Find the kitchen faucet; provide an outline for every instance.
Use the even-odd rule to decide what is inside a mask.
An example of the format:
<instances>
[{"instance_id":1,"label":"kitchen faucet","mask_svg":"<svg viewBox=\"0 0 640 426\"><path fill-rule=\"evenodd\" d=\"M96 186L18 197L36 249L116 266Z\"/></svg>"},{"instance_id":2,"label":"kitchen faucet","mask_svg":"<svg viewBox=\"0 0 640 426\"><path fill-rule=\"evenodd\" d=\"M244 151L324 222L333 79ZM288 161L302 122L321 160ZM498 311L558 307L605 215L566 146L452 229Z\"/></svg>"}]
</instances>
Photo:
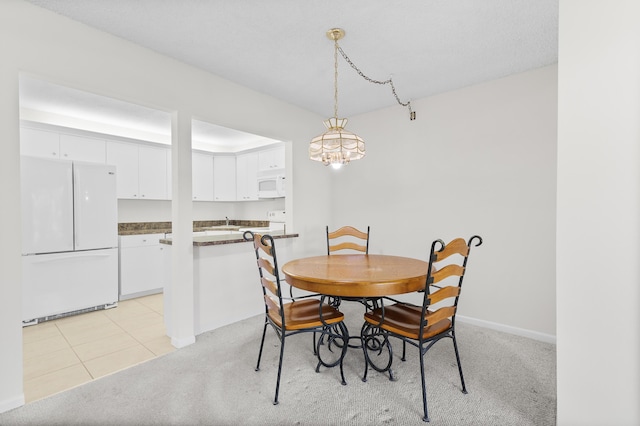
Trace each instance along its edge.
<instances>
[{"instance_id":1,"label":"kitchen faucet","mask_svg":"<svg viewBox=\"0 0 640 426\"><path fill-rule=\"evenodd\" d=\"M229 219L226 215L225 217L226 221L226 226L229 226Z\"/></svg>"}]
</instances>

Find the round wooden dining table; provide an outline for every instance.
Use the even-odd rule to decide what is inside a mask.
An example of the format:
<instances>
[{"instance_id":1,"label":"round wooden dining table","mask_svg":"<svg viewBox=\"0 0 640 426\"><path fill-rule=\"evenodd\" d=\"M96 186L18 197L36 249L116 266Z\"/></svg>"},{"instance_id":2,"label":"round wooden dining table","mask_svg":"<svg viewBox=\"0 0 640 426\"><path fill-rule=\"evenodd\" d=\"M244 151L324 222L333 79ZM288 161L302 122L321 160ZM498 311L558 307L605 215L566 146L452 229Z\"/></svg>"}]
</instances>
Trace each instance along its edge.
<instances>
[{"instance_id":1,"label":"round wooden dining table","mask_svg":"<svg viewBox=\"0 0 640 426\"><path fill-rule=\"evenodd\" d=\"M282 268L286 281L293 287L321 294L339 297L354 297L373 298L414 292L425 288L428 267L428 263L421 260L404 257L385 255L357 254L349 255L328 255L303 258L287 262Z\"/></svg>"}]
</instances>

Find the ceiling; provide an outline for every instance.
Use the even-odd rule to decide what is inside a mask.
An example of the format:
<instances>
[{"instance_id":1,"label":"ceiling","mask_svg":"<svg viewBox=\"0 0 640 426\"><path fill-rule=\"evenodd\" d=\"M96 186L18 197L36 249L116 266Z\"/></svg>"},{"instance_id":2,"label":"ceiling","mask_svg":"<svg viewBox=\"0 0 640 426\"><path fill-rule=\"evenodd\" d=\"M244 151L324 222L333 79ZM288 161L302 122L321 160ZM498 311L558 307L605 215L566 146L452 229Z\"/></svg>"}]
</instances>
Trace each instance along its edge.
<instances>
[{"instance_id":1,"label":"ceiling","mask_svg":"<svg viewBox=\"0 0 640 426\"><path fill-rule=\"evenodd\" d=\"M337 26L347 33L339 44L356 66L369 78L383 81L392 76L397 95L402 102L421 98L556 63L558 56L558 0L271 0L27 0L34 4L207 71L249 88L275 97L326 117L333 116L334 98L333 42L326 37L326 31ZM409 113L397 104L389 85L372 84L360 76L339 55L339 117L347 117L395 105L399 114ZM414 107L419 121L422 113ZM35 93L31 101L40 102Z\"/></svg>"}]
</instances>

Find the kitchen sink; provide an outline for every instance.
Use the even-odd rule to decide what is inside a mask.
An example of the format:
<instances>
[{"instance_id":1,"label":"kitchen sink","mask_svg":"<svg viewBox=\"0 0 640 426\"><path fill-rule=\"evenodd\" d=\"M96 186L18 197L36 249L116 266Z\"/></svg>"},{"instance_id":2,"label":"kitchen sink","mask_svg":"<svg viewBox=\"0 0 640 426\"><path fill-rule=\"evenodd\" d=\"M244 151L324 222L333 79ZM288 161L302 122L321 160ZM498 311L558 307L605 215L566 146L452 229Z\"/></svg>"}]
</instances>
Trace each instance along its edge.
<instances>
[{"instance_id":1,"label":"kitchen sink","mask_svg":"<svg viewBox=\"0 0 640 426\"><path fill-rule=\"evenodd\" d=\"M241 230L239 226L229 225L219 225L215 226L200 228L205 231L237 231Z\"/></svg>"}]
</instances>

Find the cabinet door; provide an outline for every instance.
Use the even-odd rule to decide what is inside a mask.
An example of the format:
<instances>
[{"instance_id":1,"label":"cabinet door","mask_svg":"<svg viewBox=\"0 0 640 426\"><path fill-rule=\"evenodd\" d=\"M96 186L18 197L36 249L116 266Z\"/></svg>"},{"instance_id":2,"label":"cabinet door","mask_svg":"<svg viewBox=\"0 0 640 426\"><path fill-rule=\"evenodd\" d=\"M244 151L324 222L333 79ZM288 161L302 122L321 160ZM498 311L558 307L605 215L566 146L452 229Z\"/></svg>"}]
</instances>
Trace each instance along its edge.
<instances>
[{"instance_id":1,"label":"cabinet door","mask_svg":"<svg viewBox=\"0 0 640 426\"><path fill-rule=\"evenodd\" d=\"M168 150L167 148L167 160L166 164L167 170L167 199L170 200L172 199L172 184L173 186L172 179L172 152L170 147Z\"/></svg>"},{"instance_id":2,"label":"cabinet door","mask_svg":"<svg viewBox=\"0 0 640 426\"><path fill-rule=\"evenodd\" d=\"M196 153L192 153L192 195L194 201L213 201L213 156L208 154Z\"/></svg>"},{"instance_id":3,"label":"cabinet door","mask_svg":"<svg viewBox=\"0 0 640 426\"><path fill-rule=\"evenodd\" d=\"M237 155L236 161L237 173L236 172L237 179L236 183L237 189L237 200L241 201L258 200L258 184L257 180L258 164L258 152L253 152L251 153Z\"/></svg>"},{"instance_id":4,"label":"cabinet door","mask_svg":"<svg viewBox=\"0 0 640 426\"><path fill-rule=\"evenodd\" d=\"M112 164L116 166L117 197L120 199L139 199L138 186L139 188L138 175L138 146L134 144L122 143L121 142L107 141L107 164Z\"/></svg>"},{"instance_id":5,"label":"cabinet door","mask_svg":"<svg viewBox=\"0 0 640 426\"><path fill-rule=\"evenodd\" d=\"M59 134L53 132L45 131L22 127L20 130L20 150L21 155L51 158L59 158Z\"/></svg>"},{"instance_id":6,"label":"cabinet door","mask_svg":"<svg viewBox=\"0 0 640 426\"><path fill-rule=\"evenodd\" d=\"M262 151L259 151L259 166L260 170L281 169L285 167L285 149L283 145L279 147L266 149Z\"/></svg>"},{"instance_id":7,"label":"cabinet door","mask_svg":"<svg viewBox=\"0 0 640 426\"><path fill-rule=\"evenodd\" d=\"M140 145L138 148L138 167L139 199L147 199L164 200L168 199L167 192L167 150L163 148L159 148Z\"/></svg>"},{"instance_id":8,"label":"cabinet door","mask_svg":"<svg viewBox=\"0 0 640 426\"><path fill-rule=\"evenodd\" d=\"M106 156L105 141L100 139L63 134L60 134L60 158L70 160L92 162L105 164L106 160Z\"/></svg>"},{"instance_id":9,"label":"cabinet door","mask_svg":"<svg viewBox=\"0 0 640 426\"><path fill-rule=\"evenodd\" d=\"M214 156L214 164L213 168L214 176L213 180L214 184L214 201L236 201L236 160L235 156Z\"/></svg>"},{"instance_id":10,"label":"cabinet door","mask_svg":"<svg viewBox=\"0 0 640 426\"><path fill-rule=\"evenodd\" d=\"M120 300L125 299L134 295L144 292L148 293L156 290L160 291L164 288L163 247L158 241L165 234L147 234L149 235L120 236Z\"/></svg>"}]
</instances>

